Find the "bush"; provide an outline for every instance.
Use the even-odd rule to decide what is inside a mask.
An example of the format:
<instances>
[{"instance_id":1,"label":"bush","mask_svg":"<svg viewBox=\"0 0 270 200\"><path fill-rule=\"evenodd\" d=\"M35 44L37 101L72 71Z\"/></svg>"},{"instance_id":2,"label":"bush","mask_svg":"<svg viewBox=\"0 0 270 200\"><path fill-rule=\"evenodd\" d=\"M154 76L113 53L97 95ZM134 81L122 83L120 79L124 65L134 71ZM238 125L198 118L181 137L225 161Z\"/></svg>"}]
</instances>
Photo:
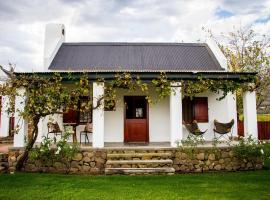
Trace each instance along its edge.
<instances>
[{"instance_id":1,"label":"bush","mask_svg":"<svg viewBox=\"0 0 270 200\"><path fill-rule=\"evenodd\" d=\"M235 155L239 158L243 159L254 158L261 157L263 153L262 152L262 146L261 146L259 141L255 140L250 136L247 138L240 138L239 142L238 144L234 146L233 151Z\"/></svg>"},{"instance_id":2,"label":"bush","mask_svg":"<svg viewBox=\"0 0 270 200\"><path fill-rule=\"evenodd\" d=\"M233 147L233 151L235 156L241 159L251 161L254 165L254 161L257 159L263 159L265 164L266 163L267 163L269 159L270 153L270 143L268 142L262 142L258 140L253 139L250 135L248 138L240 138L239 143Z\"/></svg>"},{"instance_id":3,"label":"bush","mask_svg":"<svg viewBox=\"0 0 270 200\"><path fill-rule=\"evenodd\" d=\"M70 135L70 134L66 133L58 142L54 141L53 140L43 136L43 140L40 145L41 146L37 146L30 151L29 158L31 160L37 160L41 163L41 167L46 167L44 168L51 166L56 162L60 162L66 166L66 172L68 173L70 169L70 163L72 159L78 151L78 145L75 143L69 144L67 141Z\"/></svg>"}]
</instances>

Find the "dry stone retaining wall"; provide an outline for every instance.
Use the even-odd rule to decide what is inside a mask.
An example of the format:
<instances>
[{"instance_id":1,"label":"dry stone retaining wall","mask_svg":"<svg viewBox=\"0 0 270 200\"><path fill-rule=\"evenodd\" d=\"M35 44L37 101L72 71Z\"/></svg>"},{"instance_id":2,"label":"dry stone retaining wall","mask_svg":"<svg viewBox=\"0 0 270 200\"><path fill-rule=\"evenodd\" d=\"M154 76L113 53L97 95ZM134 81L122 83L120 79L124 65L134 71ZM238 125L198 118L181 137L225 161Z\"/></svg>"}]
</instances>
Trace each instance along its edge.
<instances>
[{"instance_id":1,"label":"dry stone retaining wall","mask_svg":"<svg viewBox=\"0 0 270 200\"><path fill-rule=\"evenodd\" d=\"M8 171L8 154L6 153L0 153L0 174L5 173Z\"/></svg>"},{"instance_id":2,"label":"dry stone retaining wall","mask_svg":"<svg viewBox=\"0 0 270 200\"><path fill-rule=\"evenodd\" d=\"M50 165L46 166L40 166L42 165L40 161L28 161L23 170L29 172L52 172L61 173L84 174L94 174L92 175L100 174L104 174L104 170L106 161L106 157L107 155L105 150L97 150L91 149L93 150L82 150L75 155L75 156L70 163L70 168L67 169L65 163L59 162L57 161ZM15 171L15 167L20 155L22 154L22 150L11 149L9 152L9 171Z\"/></svg>"},{"instance_id":3,"label":"dry stone retaining wall","mask_svg":"<svg viewBox=\"0 0 270 200\"><path fill-rule=\"evenodd\" d=\"M218 171L239 171L259 169L263 169L263 160L260 158L255 158L247 160L243 160L236 157L233 154L232 148L221 148L217 149L209 148L203 148L199 149L195 149L195 152L191 152L190 149L178 150L175 151L173 161L173 166L176 172L182 173L191 172L197 172Z\"/></svg>"},{"instance_id":4,"label":"dry stone retaining wall","mask_svg":"<svg viewBox=\"0 0 270 200\"><path fill-rule=\"evenodd\" d=\"M178 149L174 148L158 149L143 149L134 151L139 154L148 153L164 153L161 157L156 156L152 157L147 157L147 159L170 159L172 160L172 166L175 170L176 173L204 172L211 171L236 171L245 170L262 169L263 165L262 159L258 158L247 160L241 160L234 156L233 153L232 148L225 148L213 149L209 148L189 149ZM132 149L123 149L119 150L111 149L81 149L73 159L70 164L70 169L69 173L78 174L90 174L88 175L104 174L107 160L112 159L106 156L113 153L130 154ZM55 162L48 166L43 167L39 161L28 161L23 170L29 172L44 172L67 173L67 168L62 162ZM21 149L10 149L8 156L9 171L11 172L15 170L16 163L23 150ZM138 164L132 164L132 167L135 167L146 166ZM155 163L154 167L163 167ZM139 160L135 155L133 160ZM164 154L169 155L165 158ZM141 160L145 159L143 155ZM126 163L123 167L127 167ZM164 166L164 163L160 164Z\"/></svg>"}]
</instances>

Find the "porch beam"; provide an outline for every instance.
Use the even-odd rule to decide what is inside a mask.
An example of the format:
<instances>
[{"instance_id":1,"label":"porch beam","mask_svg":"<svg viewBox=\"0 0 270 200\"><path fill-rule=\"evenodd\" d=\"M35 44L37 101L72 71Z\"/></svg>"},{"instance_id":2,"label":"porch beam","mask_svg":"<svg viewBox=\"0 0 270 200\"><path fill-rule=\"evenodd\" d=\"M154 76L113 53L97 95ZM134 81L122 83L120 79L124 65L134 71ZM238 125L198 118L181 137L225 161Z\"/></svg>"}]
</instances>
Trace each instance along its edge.
<instances>
[{"instance_id":1,"label":"porch beam","mask_svg":"<svg viewBox=\"0 0 270 200\"><path fill-rule=\"evenodd\" d=\"M247 91L243 93L243 102L244 120L244 136L246 137L250 135L254 138L257 139L258 137L257 118L256 103L256 92L254 91L251 92Z\"/></svg>"},{"instance_id":2,"label":"porch beam","mask_svg":"<svg viewBox=\"0 0 270 200\"><path fill-rule=\"evenodd\" d=\"M172 147L177 147L177 141L181 141L183 139L182 120L182 100L181 87L181 83L177 82L176 83L172 83L171 87L170 102L170 143Z\"/></svg>"},{"instance_id":3,"label":"porch beam","mask_svg":"<svg viewBox=\"0 0 270 200\"><path fill-rule=\"evenodd\" d=\"M207 79L220 80L220 79L236 81L237 82L250 82L257 73L250 72L230 72L222 71L200 72L195 72L185 71L187 72L179 71L167 71L166 74L168 79L177 81L184 80L198 80L199 77ZM87 72L88 79L92 81L96 81L98 79L102 77L106 80L111 80L115 79L115 74L125 72L125 71L110 71L112 72L104 71L99 71L95 71ZM131 74L135 79L138 75L143 81L151 81L159 76L161 71L127 71L131 73ZM67 82L67 83L71 82L78 81L84 72L59 72L63 78L63 82ZM49 78L53 76L55 72L39 72L37 73L30 72L26 73L15 73L17 76L22 75L30 75L34 74L43 77ZM72 79L70 78L70 74L72 74Z\"/></svg>"},{"instance_id":4,"label":"porch beam","mask_svg":"<svg viewBox=\"0 0 270 200\"><path fill-rule=\"evenodd\" d=\"M7 107L8 109L9 104L9 100L7 96L2 96L1 98L0 96L1 100L1 116L0 120L1 118L0 127L0 137L7 137L9 134L9 119L10 117L6 111Z\"/></svg>"},{"instance_id":5,"label":"porch beam","mask_svg":"<svg viewBox=\"0 0 270 200\"><path fill-rule=\"evenodd\" d=\"M14 114L15 120L15 130L17 125L19 126L19 127L18 131L14 134L14 147L25 147L25 142L27 134L28 128L28 124L26 120L21 117L20 112L22 112L24 110L26 98L27 97L23 96L25 92L25 90L24 88L20 88L19 90L18 88L18 96L16 96L15 101L15 116Z\"/></svg>"},{"instance_id":6,"label":"porch beam","mask_svg":"<svg viewBox=\"0 0 270 200\"><path fill-rule=\"evenodd\" d=\"M94 82L93 85L93 107L96 109L93 109L93 115L92 119L93 127L93 131L92 146L95 148L103 148L104 146L104 102L102 99L100 102L100 98L102 98L104 94L104 83L98 82ZM99 102L101 103L99 107L97 107L97 105Z\"/></svg>"}]
</instances>

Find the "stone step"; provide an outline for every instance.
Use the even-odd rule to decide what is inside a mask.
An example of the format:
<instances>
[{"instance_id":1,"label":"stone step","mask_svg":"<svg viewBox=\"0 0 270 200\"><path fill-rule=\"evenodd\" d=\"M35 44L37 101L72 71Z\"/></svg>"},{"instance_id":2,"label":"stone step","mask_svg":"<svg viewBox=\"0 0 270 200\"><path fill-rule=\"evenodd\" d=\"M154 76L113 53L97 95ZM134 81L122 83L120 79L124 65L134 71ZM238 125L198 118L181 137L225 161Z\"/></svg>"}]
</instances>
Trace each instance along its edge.
<instances>
[{"instance_id":1,"label":"stone step","mask_svg":"<svg viewBox=\"0 0 270 200\"><path fill-rule=\"evenodd\" d=\"M109 154L113 154L130 153L171 153L172 151L171 149L165 148L164 149L158 148L154 149L156 148L147 148L149 149L143 148L134 148L126 149L120 148L118 149L108 149L107 152Z\"/></svg>"},{"instance_id":2,"label":"stone step","mask_svg":"<svg viewBox=\"0 0 270 200\"><path fill-rule=\"evenodd\" d=\"M170 159L161 159L157 160L108 160L106 163L106 167L109 168L155 168L168 167L172 167L173 161Z\"/></svg>"},{"instance_id":3,"label":"stone step","mask_svg":"<svg viewBox=\"0 0 270 200\"><path fill-rule=\"evenodd\" d=\"M110 160L133 160L137 158L139 160L148 160L155 159L155 160L159 159L170 158L172 156L171 153L114 153L110 154L107 154L107 159Z\"/></svg>"},{"instance_id":4,"label":"stone step","mask_svg":"<svg viewBox=\"0 0 270 200\"><path fill-rule=\"evenodd\" d=\"M6 137L0 137L0 144L9 144L13 143L13 136L10 136Z\"/></svg>"},{"instance_id":5,"label":"stone step","mask_svg":"<svg viewBox=\"0 0 270 200\"><path fill-rule=\"evenodd\" d=\"M164 174L173 175L175 171L174 168L170 167L166 167L168 168L106 168L105 170L105 174L108 175L117 174L134 175L140 175L157 174Z\"/></svg>"},{"instance_id":6,"label":"stone step","mask_svg":"<svg viewBox=\"0 0 270 200\"><path fill-rule=\"evenodd\" d=\"M136 163L141 164L146 164L150 163L161 164L159 163L167 164L171 164L174 162L170 159L161 159L159 160L109 160L108 159L107 164L138 164Z\"/></svg>"}]
</instances>

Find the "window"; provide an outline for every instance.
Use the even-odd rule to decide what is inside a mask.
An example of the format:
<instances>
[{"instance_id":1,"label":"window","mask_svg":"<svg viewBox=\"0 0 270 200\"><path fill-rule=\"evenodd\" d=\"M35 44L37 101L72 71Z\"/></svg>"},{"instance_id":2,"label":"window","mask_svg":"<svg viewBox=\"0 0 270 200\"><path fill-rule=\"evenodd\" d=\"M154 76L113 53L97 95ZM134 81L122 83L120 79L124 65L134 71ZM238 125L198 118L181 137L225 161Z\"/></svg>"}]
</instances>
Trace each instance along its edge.
<instances>
[{"instance_id":1,"label":"window","mask_svg":"<svg viewBox=\"0 0 270 200\"><path fill-rule=\"evenodd\" d=\"M92 108L90 108L88 104L89 102L90 101L86 98L81 98L79 102L79 123L85 123L90 122L91 124L92 120Z\"/></svg>"},{"instance_id":2,"label":"window","mask_svg":"<svg viewBox=\"0 0 270 200\"><path fill-rule=\"evenodd\" d=\"M187 123L189 123L195 120L198 122L208 122L208 98L206 97L195 97L192 99L188 98L190 97L185 97L182 102L182 106L183 120Z\"/></svg>"},{"instance_id":3,"label":"window","mask_svg":"<svg viewBox=\"0 0 270 200\"><path fill-rule=\"evenodd\" d=\"M71 108L66 112L63 115L63 123L72 123L83 124L87 122L92 122L92 108L89 108L89 104L88 106L89 101L87 98L83 97L79 100L78 110L77 108L76 110Z\"/></svg>"}]
</instances>

